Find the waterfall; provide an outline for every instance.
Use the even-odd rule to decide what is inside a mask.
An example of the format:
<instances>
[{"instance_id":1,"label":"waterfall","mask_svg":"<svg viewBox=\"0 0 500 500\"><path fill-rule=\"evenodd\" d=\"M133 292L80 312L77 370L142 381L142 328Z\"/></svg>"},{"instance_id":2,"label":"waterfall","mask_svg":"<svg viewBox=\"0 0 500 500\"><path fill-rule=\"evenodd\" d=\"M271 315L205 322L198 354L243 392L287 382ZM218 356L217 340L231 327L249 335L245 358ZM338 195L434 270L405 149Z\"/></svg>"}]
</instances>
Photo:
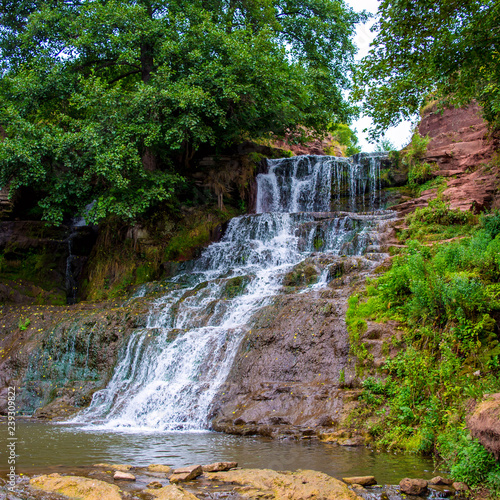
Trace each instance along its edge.
<instances>
[{"instance_id":1,"label":"waterfall","mask_svg":"<svg viewBox=\"0 0 500 500\"><path fill-rule=\"evenodd\" d=\"M380 162L387 157L386 153L360 153L349 158L326 156L303 156L273 160L268 160L269 169L267 174L261 174L257 177L258 193L256 207L256 212L323 212L347 210L352 212L363 211L373 211L380 208Z\"/></svg>"},{"instance_id":2,"label":"waterfall","mask_svg":"<svg viewBox=\"0 0 500 500\"><path fill-rule=\"evenodd\" d=\"M337 255L361 255L373 241L379 221L390 216L386 211L373 215L329 211L345 202L338 193L342 190L346 193L347 206L354 206L358 199L368 197L362 208L374 209L378 203L378 169L375 160L363 165L355 159L309 156L269 161L268 172L257 177L257 214L240 216L231 220L222 239L208 247L189 269L165 283L165 294L152 304L146 327L135 331L130 337L107 387L95 393L90 406L72 421L82 423L95 423L105 428L139 430L202 430L208 428L210 408L215 395L225 381L237 354L241 341L249 331L252 316L281 292L284 274L315 252ZM320 280L326 284L329 274L325 271Z\"/></svg>"}]
</instances>

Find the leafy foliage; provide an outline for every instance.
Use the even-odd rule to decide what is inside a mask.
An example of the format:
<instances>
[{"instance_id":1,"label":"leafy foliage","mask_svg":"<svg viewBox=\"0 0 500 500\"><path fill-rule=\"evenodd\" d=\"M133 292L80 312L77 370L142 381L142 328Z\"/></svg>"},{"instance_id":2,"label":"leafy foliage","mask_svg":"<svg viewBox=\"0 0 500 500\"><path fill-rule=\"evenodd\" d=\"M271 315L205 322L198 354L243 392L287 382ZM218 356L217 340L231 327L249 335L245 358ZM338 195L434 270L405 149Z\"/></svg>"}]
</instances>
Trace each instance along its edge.
<instances>
[{"instance_id":1,"label":"leafy foliage","mask_svg":"<svg viewBox=\"0 0 500 500\"><path fill-rule=\"evenodd\" d=\"M392 338L393 345L399 348L398 353L387 360L383 368L384 378L369 378L363 382L363 393L360 399L371 412L381 416L385 423L373 425L370 430L378 445L422 453L436 452L441 454L455 479L467 482L471 486L486 485L497 489L499 466L477 441L472 440L465 429L466 401L470 398L480 399L482 394L500 391L500 338L495 318L500 310L500 215L496 213L482 216L479 222L470 214L451 209L440 199L406 217L410 229L405 238L414 237L416 225L424 227L453 225L467 235L446 244L426 246L416 239L406 239L407 250L393 258L391 269L368 285L365 293L350 298L347 316L352 352L359 357L367 319L382 321L386 319L398 320L402 326L401 338Z\"/></svg>"},{"instance_id":2,"label":"leafy foliage","mask_svg":"<svg viewBox=\"0 0 500 500\"><path fill-rule=\"evenodd\" d=\"M378 32L369 55L363 60L357 75L357 98L365 98L365 110L375 121L374 136L379 136L387 128L413 116L418 111L428 94L433 92L436 101L460 105L466 104L475 98L483 104L486 118L495 125L500 125L500 56L498 49L500 41L500 5L497 0L440 0L433 2L425 0L383 0L380 4L378 13L379 19L374 29Z\"/></svg>"},{"instance_id":3,"label":"leafy foliage","mask_svg":"<svg viewBox=\"0 0 500 500\"><path fill-rule=\"evenodd\" d=\"M345 156L351 156L357 153L361 152L361 148L358 144L358 139L356 135L355 131L351 130L348 125L340 123L341 124L329 124L328 131L332 134L333 145L339 147Z\"/></svg>"},{"instance_id":4,"label":"leafy foliage","mask_svg":"<svg viewBox=\"0 0 500 500\"><path fill-rule=\"evenodd\" d=\"M199 147L210 145L221 149L241 139L283 134L287 131L324 130L332 119L346 121L354 110L342 98L341 90L348 86L348 74L354 50L351 40L355 22L364 18L345 6L343 0L295 1L267 0L247 3L243 2L165 0L60 2L22 1L1 4L0 51L3 63L0 90L0 186L10 185L12 194L27 185L38 192L45 219L59 224L65 215L97 200L88 217L93 223L113 213L123 219L133 219L152 206L171 197Z\"/></svg>"},{"instance_id":5,"label":"leafy foliage","mask_svg":"<svg viewBox=\"0 0 500 500\"><path fill-rule=\"evenodd\" d=\"M402 154L401 159L402 163L408 168L408 183L411 188L415 188L419 185L429 181L435 168L431 165L422 161L425 156L430 138L428 137L421 137L417 130L412 137L411 143L407 146Z\"/></svg>"}]
</instances>

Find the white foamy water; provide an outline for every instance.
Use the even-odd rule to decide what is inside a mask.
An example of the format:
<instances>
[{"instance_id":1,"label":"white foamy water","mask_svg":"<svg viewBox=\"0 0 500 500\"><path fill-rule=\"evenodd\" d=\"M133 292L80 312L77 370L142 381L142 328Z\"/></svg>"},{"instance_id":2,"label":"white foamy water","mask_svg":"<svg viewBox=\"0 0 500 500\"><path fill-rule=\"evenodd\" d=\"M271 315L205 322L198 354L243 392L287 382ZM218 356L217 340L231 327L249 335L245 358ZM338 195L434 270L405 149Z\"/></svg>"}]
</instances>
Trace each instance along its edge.
<instances>
[{"instance_id":1,"label":"white foamy water","mask_svg":"<svg viewBox=\"0 0 500 500\"><path fill-rule=\"evenodd\" d=\"M283 275L314 252L341 255L361 255L376 237L377 224L391 214L364 215L341 213L329 213L336 190L347 186L349 204L373 188L376 193L379 187L377 166L358 165L355 160L330 157L299 157L269 162L269 173L258 175L257 214L238 217L231 220L222 241L210 245L190 268L167 283L170 289L152 305L146 328L135 331L124 348L111 380L106 388L95 393L90 407L79 414L72 422L97 425L101 428L135 431L179 430L200 431L208 428L210 409L214 396L226 379L237 354L240 343L250 328L249 323L253 315L281 292ZM328 274L325 269L316 288L327 285ZM372 210L378 201L373 194Z\"/></svg>"}]
</instances>

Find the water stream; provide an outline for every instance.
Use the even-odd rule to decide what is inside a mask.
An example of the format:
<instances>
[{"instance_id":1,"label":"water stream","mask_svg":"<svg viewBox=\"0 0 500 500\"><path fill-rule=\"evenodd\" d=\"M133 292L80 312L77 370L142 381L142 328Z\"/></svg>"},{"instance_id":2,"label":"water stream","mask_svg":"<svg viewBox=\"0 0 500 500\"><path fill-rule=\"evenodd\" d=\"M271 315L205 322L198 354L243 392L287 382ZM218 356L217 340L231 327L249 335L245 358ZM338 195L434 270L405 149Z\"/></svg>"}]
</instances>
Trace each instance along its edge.
<instances>
[{"instance_id":1,"label":"water stream","mask_svg":"<svg viewBox=\"0 0 500 500\"><path fill-rule=\"evenodd\" d=\"M109 430L125 429L138 432L149 431L203 430L209 428L208 416L214 396L227 378L242 339L248 331L250 318L280 292L284 274L312 254L357 255L376 249L378 225L393 215L388 211L379 211L379 189L380 155L366 155L348 159L310 156L270 161L268 173L258 175L257 214L238 217L231 220L222 240L209 246L198 260L166 284L166 293L152 305L146 327L133 333L125 347L108 386L94 394L90 407L78 415L72 422ZM326 270L316 287L328 281L328 274ZM356 213L355 208L369 213Z\"/></svg>"}]
</instances>

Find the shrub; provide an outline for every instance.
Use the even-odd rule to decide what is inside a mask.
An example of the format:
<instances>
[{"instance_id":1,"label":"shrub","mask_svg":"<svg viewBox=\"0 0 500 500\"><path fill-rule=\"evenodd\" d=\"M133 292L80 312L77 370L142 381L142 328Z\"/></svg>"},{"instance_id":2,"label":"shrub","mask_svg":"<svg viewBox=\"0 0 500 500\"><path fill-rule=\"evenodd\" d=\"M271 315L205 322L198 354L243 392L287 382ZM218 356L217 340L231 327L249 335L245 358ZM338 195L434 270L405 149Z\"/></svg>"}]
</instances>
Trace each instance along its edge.
<instances>
[{"instance_id":1,"label":"shrub","mask_svg":"<svg viewBox=\"0 0 500 500\"><path fill-rule=\"evenodd\" d=\"M350 334L352 354L362 353L360 337L365 328L367 319L378 320L392 319L400 322L403 334L393 345L400 347L400 351L382 366L386 379L371 376L364 381L360 402L364 407L362 421L355 424L368 426L376 445L420 453L440 452L454 478L472 486L484 485L500 493L500 466L477 441L472 440L465 429L466 406L469 398L481 399L484 394L500 391L500 342L496 318L500 309L500 217L498 213L482 216L477 224L474 215L450 209L448 204L438 198L407 218L411 229L406 234L406 249L393 258L391 269L378 278L370 281L365 291L350 298L346 319ZM435 246L422 245L431 227L438 235L447 231L447 224L454 224L470 236ZM381 417L383 422L368 423L370 413ZM479 369L481 376L472 375Z\"/></svg>"}]
</instances>

